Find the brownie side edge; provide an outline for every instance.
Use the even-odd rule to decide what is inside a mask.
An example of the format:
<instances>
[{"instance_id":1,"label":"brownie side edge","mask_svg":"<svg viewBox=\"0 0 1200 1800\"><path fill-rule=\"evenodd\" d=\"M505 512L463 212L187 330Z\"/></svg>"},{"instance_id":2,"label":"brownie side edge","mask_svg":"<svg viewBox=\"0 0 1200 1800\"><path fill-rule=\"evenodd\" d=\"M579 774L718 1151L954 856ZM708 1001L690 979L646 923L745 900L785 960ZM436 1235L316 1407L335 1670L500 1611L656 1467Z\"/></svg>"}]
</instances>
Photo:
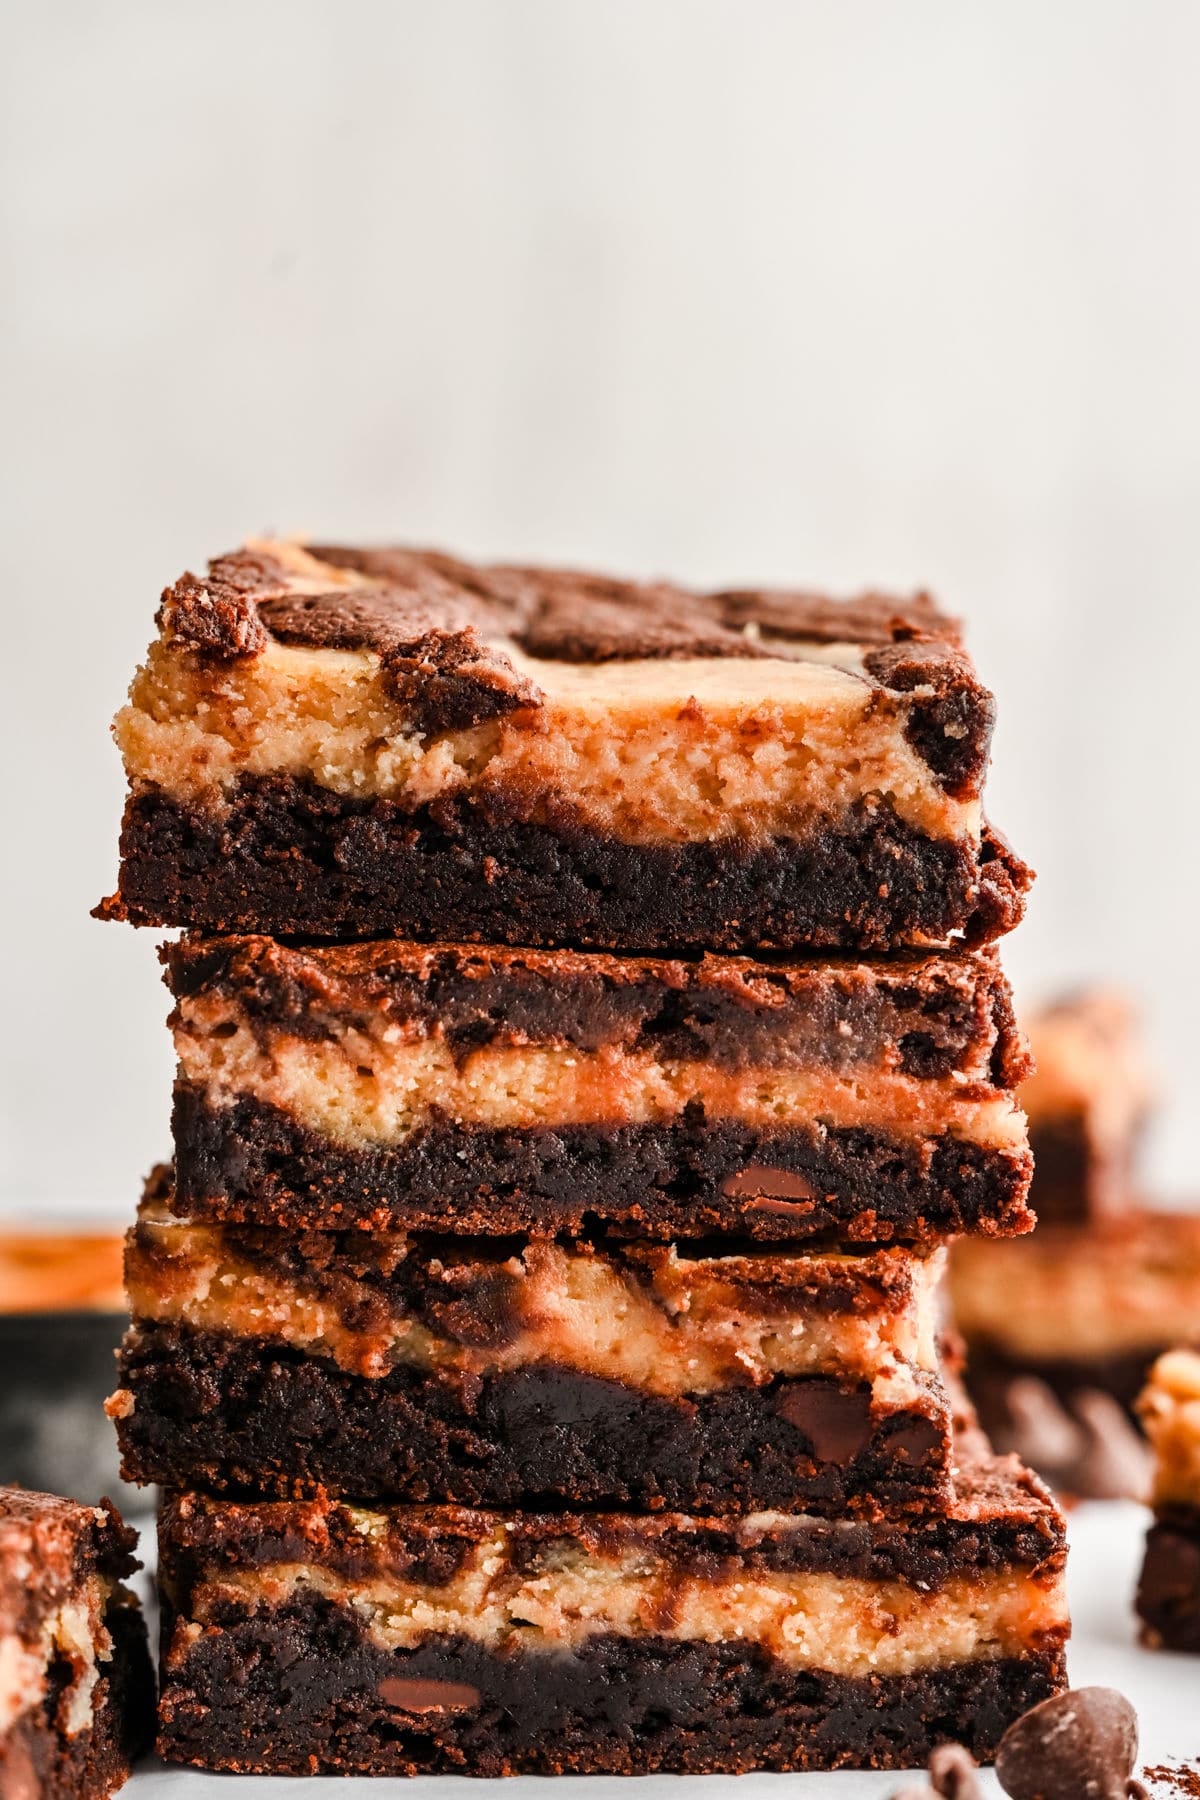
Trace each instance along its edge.
<instances>
[{"instance_id":1,"label":"brownie side edge","mask_svg":"<svg viewBox=\"0 0 1200 1800\"><path fill-rule=\"evenodd\" d=\"M346 1611L316 1600L247 1620L234 1616L166 1656L158 1749L167 1761L256 1772L418 1774L700 1773L921 1765L935 1743L955 1739L986 1761L1012 1719L1065 1685L1062 1645L1048 1644L1026 1658L973 1662L905 1676L856 1679L790 1667L745 1642L685 1643L659 1637L596 1636L572 1653L497 1652L458 1637L430 1637L408 1652L387 1652L370 1645Z\"/></svg>"},{"instance_id":2,"label":"brownie side edge","mask_svg":"<svg viewBox=\"0 0 1200 1800\"><path fill-rule=\"evenodd\" d=\"M870 1389L815 1376L674 1399L553 1364L535 1364L491 1376L435 1377L400 1365L378 1379L354 1376L273 1341L230 1337L177 1325L134 1326L120 1355L120 1375L135 1404L118 1423L126 1478L147 1484L293 1497L328 1491L353 1497L468 1505L575 1506L705 1512L795 1506L821 1513L928 1509L950 1499L951 1421L942 1384L928 1376L912 1405L885 1412L872 1409Z\"/></svg>"},{"instance_id":3,"label":"brownie side edge","mask_svg":"<svg viewBox=\"0 0 1200 1800\"><path fill-rule=\"evenodd\" d=\"M856 807L841 829L821 832L810 842L779 840L757 847L736 840L644 847L604 837L568 817L553 825L530 822L502 802L493 809L451 798L413 811L393 801L342 796L290 776L243 777L220 813L147 788L130 795L122 828L120 892L97 912L143 924L273 936L458 938L537 946L664 951L828 948L875 951L925 944L982 944L1019 923L1031 874L998 838L988 838L978 854L963 842L928 839L883 807Z\"/></svg>"},{"instance_id":4,"label":"brownie side edge","mask_svg":"<svg viewBox=\"0 0 1200 1800\"><path fill-rule=\"evenodd\" d=\"M1029 1153L997 1150L953 1137L907 1143L861 1128L792 1127L773 1133L688 1112L674 1125L491 1131L460 1127L429 1128L399 1148L344 1148L310 1130L284 1111L244 1095L229 1107L213 1108L201 1087L179 1081L174 1094L175 1206L181 1216L305 1228L375 1227L467 1232L578 1231L591 1219L628 1226L641 1235L695 1237L726 1230L763 1239L840 1236L859 1242L923 1242L952 1233L1019 1235L1034 1226L1026 1201L1033 1165Z\"/></svg>"}]
</instances>

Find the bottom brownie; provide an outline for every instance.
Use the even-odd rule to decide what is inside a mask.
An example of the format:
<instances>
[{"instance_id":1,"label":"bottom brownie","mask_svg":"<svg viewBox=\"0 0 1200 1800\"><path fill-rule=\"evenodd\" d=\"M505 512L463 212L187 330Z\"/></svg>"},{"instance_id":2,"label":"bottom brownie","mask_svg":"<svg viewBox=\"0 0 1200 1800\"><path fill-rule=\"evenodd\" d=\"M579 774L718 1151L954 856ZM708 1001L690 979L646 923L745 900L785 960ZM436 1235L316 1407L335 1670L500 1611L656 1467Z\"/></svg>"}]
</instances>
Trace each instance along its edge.
<instances>
[{"instance_id":1,"label":"bottom brownie","mask_svg":"<svg viewBox=\"0 0 1200 1800\"><path fill-rule=\"evenodd\" d=\"M456 1637L433 1638L407 1654L367 1649L338 1610L315 1598L305 1605L208 1634L191 1646L164 1693L159 1748L165 1758L215 1769L288 1774L351 1773L402 1775L453 1772L489 1777L517 1774L733 1773L858 1767L901 1768L921 1765L938 1741L963 1742L977 1759L989 1759L1009 1722L1064 1684L1062 1651L902 1675L852 1678L795 1669L739 1642L681 1642L660 1637L594 1636L579 1651L497 1653Z\"/></svg>"},{"instance_id":2,"label":"bottom brownie","mask_svg":"<svg viewBox=\"0 0 1200 1800\"><path fill-rule=\"evenodd\" d=\"M919 1765L936 1743L955 1738L986 1759L1011 1720L1065 1684L1064 1523L1043 1488L1011 1459L990 1459L960 1471L949 1513L866 1523L769 1512L715 1520L683 1515L489 1513L453 1507L365 1509L336 1502L240 1502L183 1494L165 1504L159 1530L164 1625L159 1750L169 1761L263 1773L697 1773Z\"/></svg>"}]
</instances>

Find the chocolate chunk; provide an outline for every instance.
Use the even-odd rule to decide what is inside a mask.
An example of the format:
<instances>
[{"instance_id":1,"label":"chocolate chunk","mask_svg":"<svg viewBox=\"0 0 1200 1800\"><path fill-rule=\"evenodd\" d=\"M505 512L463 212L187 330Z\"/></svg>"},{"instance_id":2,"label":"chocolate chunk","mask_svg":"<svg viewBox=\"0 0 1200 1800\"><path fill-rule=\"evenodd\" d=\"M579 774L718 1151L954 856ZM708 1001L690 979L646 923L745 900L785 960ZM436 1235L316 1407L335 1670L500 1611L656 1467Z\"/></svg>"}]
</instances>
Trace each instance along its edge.
<instances>
[{"instance_id":1,"label":"chocolate chunk","mask_svg":"<svg viewBox=\"0 0 1200 1800\"><path fill-rule=\"evenodd\" d=\"M1093 1498L1140 1498L1147 1489L1150 1471L1150 1454L1147 1446L1116 1399L1108 1393L1095 1389L1084 1391L1074 1396L1074 1410L1087 1436L1087 1444L1077 1468L1078 1492Z\"/></svg>"},{"instance_id":2,"label":"chocolate chunk","mask_svg":"<svg viewBox=\"0 0 1200 1800\"><path fill-rule=\"evenodd\" d=\"M1015 1800L1126 1800L1137 1753L1137 1716L1130 1702L1115 1689L1087 1686L1047 1700L1017 1720L1003 1736L996 1754L996 1773L1005 1792Z\"/></svg>"},{"instance_id":3,"label":"chocolate chunk","mask_svg":"<svg viewBox=\"0 0 1200 1800\"><path fill-rule=\"evenodd\" d=\"M779 1395L776 1406L780 1415L808 1438L815 1456L819 1461L841 1466L850 1463L865 1447L871 1439L870 1397L868 1393L848 1392L814 1383L788 1385Z\"/></svg>"},{"instance_id":4,"label":"chocolate chunk","mask_svg":"<svg viewBox=\"0 0 1200 1800\"><path fill-rule=\"evenodd\" d=\"M480 1690L473 1685L426 1679L385 1678L378 1685L378 1695L388 1704L410 1713L436 1713L457 1712L476 1708L481 1702Z\"/></svg>"},{"instance_id":5,"label":"chocolate chunk","mask_svg":"<svg viewBox=\"0 0 1200 1800\"><path fill-rule=\"evenodd\" d=\"M726 1197L748 1195L768 1200L783 1201L812 1201L818 1198L817 1191L805 1177L790 1171L753 1163L723 1180L721 1190Z\"/></svg>"}]
</instances>

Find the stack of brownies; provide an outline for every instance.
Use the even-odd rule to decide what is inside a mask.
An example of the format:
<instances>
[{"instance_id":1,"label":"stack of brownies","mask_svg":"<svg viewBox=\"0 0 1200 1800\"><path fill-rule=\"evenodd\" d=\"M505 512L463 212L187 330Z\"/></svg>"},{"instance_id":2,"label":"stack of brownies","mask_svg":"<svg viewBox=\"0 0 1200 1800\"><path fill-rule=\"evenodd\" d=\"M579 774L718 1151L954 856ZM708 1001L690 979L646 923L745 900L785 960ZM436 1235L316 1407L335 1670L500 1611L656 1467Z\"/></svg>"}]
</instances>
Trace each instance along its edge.
<instances>
[{"instance_id":1,"label":"stack of brownies","mask_svg":"<svg viewBox=\"0 0 1200 1800\"><path fill-rule=\"evenodd\" d=\"M315 548L256 543L165 593L156 641L116 727L131 782L113 916L186 930L164 953L178 1056L174 1166L151 1179L127 1257L133 1319L114 1402L128 1475L161 1485L162 1755L208 1767L279 1772L631 1772L916 1765L946 1737L987 1756L1010 1719L1064 1683L1063 1523L1046 1492L1015 1460L993 1457L940 1369L937 1289L949 1234L1024 1232L1031 1157L1013 1090L1027 1064L992 941L1019 920L1028 876L980 814L993 710L951 623L930 603L686 591L406 552Z\"/></svg>"}]
</instances>

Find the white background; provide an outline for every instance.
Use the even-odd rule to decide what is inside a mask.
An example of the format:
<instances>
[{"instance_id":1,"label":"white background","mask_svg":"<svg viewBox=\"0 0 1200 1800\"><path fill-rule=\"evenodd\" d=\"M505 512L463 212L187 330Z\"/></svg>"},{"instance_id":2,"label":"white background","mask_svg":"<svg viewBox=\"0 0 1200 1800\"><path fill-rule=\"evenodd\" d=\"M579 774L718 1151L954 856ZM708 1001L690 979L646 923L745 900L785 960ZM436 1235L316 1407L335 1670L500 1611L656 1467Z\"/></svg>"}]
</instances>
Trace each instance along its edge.
<instances>
[{"instance_id":1,"label":"white background","mask_svg":"<svg viewBox=\"0 0 1200 1800\"><path fill-rule=\"evenodd\" d=\"M1195 920L1200 524L1199 6L1151 0L860 0L291 0L176 6L145 0L9 2L0 65L0 508L0 718L5 736L0 1204L16 1210L56 1202L127 1214L142 1170L166 1148L169 1060L152 938L87 919L113 878L121 780L105 728L148 637L158 590L185 567L261 528L432 542L483 554L557 558L711 581L929 585L971 620L976 657L1002 705L991 811L1043 876L1009 962L1023 996L1101 975L1143 994L1174 1105L1156 1148L1155 1178L1172 1190L1200 1189L1191 1108L1200 1068Z\"/></svg>"}]
</instances>

